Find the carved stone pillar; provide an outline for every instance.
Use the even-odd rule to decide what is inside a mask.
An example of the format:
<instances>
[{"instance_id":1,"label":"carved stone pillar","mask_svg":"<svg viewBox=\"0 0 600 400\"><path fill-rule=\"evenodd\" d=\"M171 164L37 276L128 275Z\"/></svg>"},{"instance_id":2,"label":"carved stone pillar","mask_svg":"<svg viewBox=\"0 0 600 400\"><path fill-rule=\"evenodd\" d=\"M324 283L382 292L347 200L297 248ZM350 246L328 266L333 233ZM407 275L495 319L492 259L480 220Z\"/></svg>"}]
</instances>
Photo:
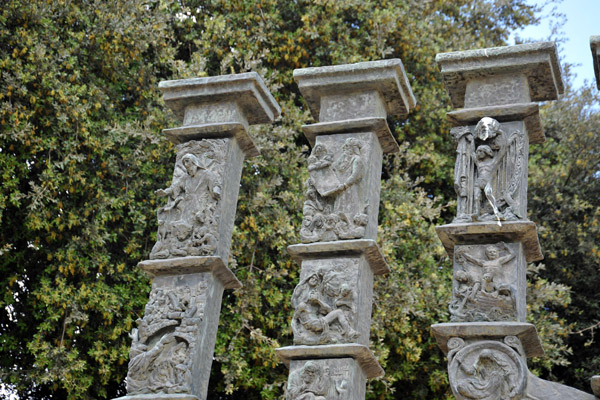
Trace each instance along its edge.
<instances>
[{"instance_id":1,"label":"carved stone pillar","mask_svg":"<svg viewBox=\"0 0 600 400\"><path fill-rule=\"evenodd\" d=\"M538 144L545 140L539 116L538 101L555 100L564 89L555 44L546 42L498 48L438 54L436 60L440 66L453 105L460 109L447 114L453 126L451 133L456 144L455 185L457 196L457 215L452 224L436 227L437 232L453 262L453 295L449 307L452 322L431 326L439 346L448 357L449 381L454 394L459 400L476 399L595 399L592 395L535 377L527 369L526 358L544 355L535 326L526 322L526 264L543 258L537 235L536 225L527 219L527 172L529 144Z\"/></svg>"},{"instance_id":2,"label":"carved stone pillar","mask_svg":"<svg viewBox=\"0 0 600 400\"><path fill-rule=\"evenodd\" d=\"M247 132L249 125L272 122L280 113L280 109L258 74L252 72L243 74L161 82L158 87L163 93L165 102L184 123L181 127L163 130L176 147L177 153L172 182L168 188L157 191L157 196L166 198L164 205L157 210L158 226L157 241L150 254L150 259L138 264L153 279L152 288L143 318L137 321L137 328L133 330L128 375L126 380L128 395L120 399L205 400L219 319L223 289L240 288L241 284L227 266L243 162L246 157L258 155L258 151Z\"/></svg>"},{"instance_id":3,"label":"carved stone pillar","mask_svg":"<svg viewBox=\"0 0 600 400\"><path fill-rule=\"evenodd\" d=\"M383 153L397 151L398 146L386 122L387 115L405 116L416 103L399 59L295 70L294 77L317 123L302 127L313 148L308 163L309 178L306 183L306 198L303 208L304 217L300 233L302 244L292 245L287 250L301 265L300 281L292 295L294 346L277 349L278 355L290 369L286 399L364 399L366 379L383 375L383 370L368 347L369 342L374 276L387 273L389 269L376 243L382 157Z\"/></svg>"},{"instance_id":4,"label":"carved stone pillar","mask_svg":"<svg viewBox=\"0 0 600 400\"><path fill-rule=\"evenodd\" d=\"M600 35L590 36L590 45L592 53L593 58L593 62L596 79L598 89L600 89Z\"/></svg>"}]
</instances>

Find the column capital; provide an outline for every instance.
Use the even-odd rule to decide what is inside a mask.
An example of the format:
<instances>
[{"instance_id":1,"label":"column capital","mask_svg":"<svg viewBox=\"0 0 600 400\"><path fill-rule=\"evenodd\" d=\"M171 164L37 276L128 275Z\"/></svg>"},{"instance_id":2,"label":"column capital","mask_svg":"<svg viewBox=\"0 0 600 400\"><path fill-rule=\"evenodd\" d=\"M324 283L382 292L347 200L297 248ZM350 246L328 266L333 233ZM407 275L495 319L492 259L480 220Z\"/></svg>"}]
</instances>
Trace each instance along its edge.
<instances>
[{"instance_id":1,"label":"column capital","mask_svg":"<svg viewBox=\"0 0 600 400\"><path fill-rule=\"evenodd\" d=\"M440 65L444 81L454 107L459 108L471 108L474 102L481 106L522 103L530 101L544 101L557 99L559 94L564 93L564 85L562 80L556 45L552 42L540 42L520 45L444 53L438 54L435 61ZM485 94L493 94L493 98L486 98ZM502 96L498 96L497 90L502 90ZM469 95L476 98L470 100ZM530 100L523 99L528 96Z\"/></svg>"},{"instance_id":2,"label":"column capital","mask_svg":"<svg viewBox=\"0 0 600 400\"><path fill-rule=\"evenodd\" d=\"M254 156L259 154L247 131L249 125L267 123L271 122L280 115L281 110L260 76L255 71L239 74L166 81L159 82L159 88L163 94L165 102L182 122L182 127L167 129L163 131L170 140L177 144L192 140L211 138L236 137L247 156Z\"/></svg>"}]
</instances>

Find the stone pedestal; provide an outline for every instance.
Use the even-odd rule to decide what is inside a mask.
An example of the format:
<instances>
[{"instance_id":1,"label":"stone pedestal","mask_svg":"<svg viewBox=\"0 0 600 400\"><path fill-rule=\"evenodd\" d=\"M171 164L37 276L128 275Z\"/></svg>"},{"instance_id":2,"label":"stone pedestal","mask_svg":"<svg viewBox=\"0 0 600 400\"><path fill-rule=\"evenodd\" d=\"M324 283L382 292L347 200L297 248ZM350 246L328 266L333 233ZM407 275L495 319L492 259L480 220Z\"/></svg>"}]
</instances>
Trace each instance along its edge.
<instances>
[{"instance_id":1,"label":"stone pedestal","mask_svg":"<svg viewBox=\"0 0 600 400\"><path fill-rule=\"evenodd\" d=\"M598 89L600 89L600 35L590 36L590 45L592 53L593 58L593 62L596 80Z\"/></svg>"},{"instance_id":2,"label":"stone pedestal","mask_svg":"<svg viewBox=\"0 0 600 400\"><path fill-rule=\"evenodd\" d=\"M138 266L154 279L143 319L137 321L137 328L133 330L127 382L128 395L121 399L205 400L217 332L223 289L241 288L241 284L227 266L243 161L247 157L257 155L258 151L247 132L249 125L270 122L279 115L281 110L256 72L245 74L162 82L158 85L164 95L165 102L184 123L181 127L163 130L168 138L176 145L177 153L172 182L168 188L157 191L157 196L166 198L165 204L157 210L158 226L157 241L150 254L150 259L140 262Z\"/></svg>"},{"instance_id":3,"label":"stone pedestal","mask_svg":"<svg viewBox=\"0 0 600 400\"><path fill-rule=\"evenodd\" d=\"M346 65L295 70L294 77L317 123L302 127L313 149L308 162L309 178L306 183L306 198L303 208L304 217L300 233L302 244L292 245L287 250L301 265L300 281L292 295L294 346L277 349L278 355L290 369L287 391L287 400L311 398L364 400L366 379L381 376L384 372L368 347L369 343L374 276L387 273L389 269L376 243L382 155L399 149L386 121L387 115L405 115L416 104L399 59Z\"/></svg>"},{"instance_id":4,"label":"stone pedestal","mask_svg":"<svg viewBox=\"0 0 600 400\"><path fill-rule=\"evenodd\" d=\"M526 264L543 258L534 223L527 219L527 180L528 146L544 142L537 101L555 100L564 90L555 45L551 43L537 43L516 46L440 54L435 57L440 66L453 106L463 108L447 114L453 126L451 133L456 144L455 187L457 195L457 215L452 224L436 227L437 232L453 262L453 296L449 305L451 323L433 325L432 329L440 347L448 357L449 382L456 399L594 399L592 395L534 377L527 369L526 358L544 354L534 326L526 323Z\"/></svg>"}]
</instances>

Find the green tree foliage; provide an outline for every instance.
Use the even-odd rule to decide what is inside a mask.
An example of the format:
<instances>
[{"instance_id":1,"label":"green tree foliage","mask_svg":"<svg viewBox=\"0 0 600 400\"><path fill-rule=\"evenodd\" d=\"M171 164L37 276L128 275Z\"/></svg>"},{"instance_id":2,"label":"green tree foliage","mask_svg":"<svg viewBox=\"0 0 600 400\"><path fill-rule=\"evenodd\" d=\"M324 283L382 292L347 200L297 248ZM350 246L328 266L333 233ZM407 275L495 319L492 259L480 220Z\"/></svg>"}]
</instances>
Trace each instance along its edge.
<instances>
[{"instance_id":1,"label":"green tree foliage","mask_svg":"<svg viewBox=\"0 0 600 400\"><path fill-rule=\"evenodd\" d=\"M535 22L538 10L522 0L396 1L391 0L235 1L116 0L112 1L7 0L0 11L0 163L3 182L0 192L0 281L8 289L0 300L1 382L12 385L22 398L111 398L122 393L130 340L127 336L147 300L149 282L134 265L148 256L156 234L154 190L167 185L172 173L173 151L158 130L179 124L165 110L156 87L158 80L254 71L261 73L284 111L277 123L251 130L263 155L247 162L243 172L230 265L245 287L225 294L208 398L275 399L282 395L288 372L275 356L274 347L291 344L291 291L298 281L299 268L286 253L285 246L298 242L308 149L300 127L312 120L291 76L294 68L401 57L420 105L406 120L389 121L402 147L401 153L384 158L379 241L393 273L376 281L371 345L388 375L370 383L370 398L448 399L445 359L428 331L431 324L448 320L447 305L450 294L450 264L432 228L452 218L453 150L444 113L451 107L433 58L439 52L505 44L511 30ZM531 271L531 313L556 359L535 364L547 370L564 361L564 327L554 304L569 301L565 287L549 283L538 266Z\"/></svg>"},{"instance_id":2,"label":"green tree foliage","mask_svg":"<svg viewBox=\"0 0 600 400\"><path fill-rule=\"evenodd\" d=\"M572 323L571 332L566 342L573 350L568 360L570 365L553 369L553 374L559 379L589 391L589 377L600 372L600 349L598 338L600 331L600 231L600 113L598 109L600 98L597 90L589 87L576 91L571 89L558 101L550 104L543 110L543 124L547 140L544 144L533 149L530 170L530 201L531 219L539 223L540 241L546 257L544 262L546 267L541 273L546 279L565 284L572 288L572 304L557 304L551 308L553 312Z\"/></svg>"}]
</instances>

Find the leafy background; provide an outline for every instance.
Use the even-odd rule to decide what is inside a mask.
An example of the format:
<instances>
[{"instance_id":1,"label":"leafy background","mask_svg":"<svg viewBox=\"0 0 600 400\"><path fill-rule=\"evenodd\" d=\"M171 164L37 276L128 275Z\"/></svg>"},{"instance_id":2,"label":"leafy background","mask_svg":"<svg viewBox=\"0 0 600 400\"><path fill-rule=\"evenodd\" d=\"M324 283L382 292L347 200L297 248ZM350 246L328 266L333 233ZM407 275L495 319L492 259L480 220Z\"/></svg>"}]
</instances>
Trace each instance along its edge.
<instances>
[{"instance_id":1,"label":"leafy background","mask_svg":"<svg viewBox=\"0 0 600 400\"><path fill-rule=\"evenodd\" d=\"M262 155L244 163L230 265L245 287L225 293L209 390L209 399L278 399L283 395L288 372L273 353L275 347L292 344L290 294L298 280L299 268L286 253L286 245L298 243L308 147L300 126L313 121L292 78L292 69L391 58L401 58L419 104L406 120L388 120L401 146L401 153L384 157L378 239L393 273L376 281L371 346L386 371L386 377L369 382L368 399L450 399L444 358L429 331L430 324L448 321L451 265L436 236L434 226L451 221L455 208L452 180L454 152L445 115L451 108L435 59L435 53L505 45L512 31L538 21L541 10L523 0L335 0L204 0L4 0L0 12L0 283L5 289L0 297L0 379L7 391L25 399L103 399L123 395L130 340L128 334L147 301L150 283L135 265L147 257L156 237L155 190L169 185L175 151L159 131L179 124L162 101L156 86L160 80L256 71L263 77L282 108L282 117L272 125L251 128ZM529 267L528 312L543 339L547 357L531 360L530 367L539 374L589 391L589 376L600 371L600 348L597 337L600 318L600 178L598 92L589 88L568 90L560 100L543 106L542 116L547 142L531 148L529 209L531 219L539 224L540 240L547 259Z\"/></svg>"}]
</instances>

